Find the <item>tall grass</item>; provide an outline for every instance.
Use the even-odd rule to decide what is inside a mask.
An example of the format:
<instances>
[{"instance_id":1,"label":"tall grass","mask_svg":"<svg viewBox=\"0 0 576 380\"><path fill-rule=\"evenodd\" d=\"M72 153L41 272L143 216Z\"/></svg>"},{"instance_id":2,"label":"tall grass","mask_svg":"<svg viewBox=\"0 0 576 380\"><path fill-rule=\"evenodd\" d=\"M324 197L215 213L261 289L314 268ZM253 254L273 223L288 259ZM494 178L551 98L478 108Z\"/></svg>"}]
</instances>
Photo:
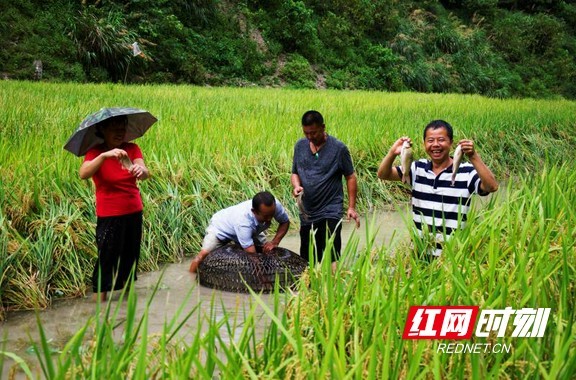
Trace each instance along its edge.
<instances>
[{"instance_id":1,"label":"tall grass","mask_svg":"<svg viewBox=\"0 0 576 380\"><path fill-rule=\"evenodd\" d=\"M38 352L43 375L48 378L250 378L255 379L352 378L395 379L496 378L557 379L572 378L576 372L576 318L575 314L576 242L576 174L569 165L547 167L533 176L523 175L502 190L501 199L495 198L471 215L466 229L455 233L446 246L441 258L430 263L417 260L406 243L392 253L388 246L374 246L370 237L364 249L358 249L358 236L352 236L334 275L328 262L309 268L301 282L297 293L281 294L276 290L268 301L253 293L254 305L242 315L243 325L238 325L237 312L200 319L198 328L186 334L182 327L198 309L179 313L167 321L163 334L150 336L146 328L148 309L137 316L135 294L127 294L126 321L120 335L111 333L119 322L110 303L102 313L107 318L93 319L68 342L57 356L51 355L44 336L38 338ZM401 339L410 305L477 305L482 309L552 308L543 338L511 338L511 325L504 337L473 338L465 342L510 344L511 352L446 354L437 352L439 341ZM366 233L372 238L371 222L366 220ZM29 366L20 361L23 371L30 371ZM258 327L263 324L267 327L258 334Z\"/></svg>"},{"instance_id":2,"label":"tall grass","mask_svg":"<svg viewBox=\"0 0 576 380\"><path fill-rule=\"evenodd\" d=\"M539 170L546 161L554 165L575 158L576 129L574 119L576 103L567 101L500 100L469 96L399 93L313 91L265 89L205 88L182 86L142 86L53 84L1 81L0 86L0 207L3 255L10 256L0 286L1 305L6 309L45 307L57 296L73 297L84 292L96 253L94 242L94 193L92 183L77 178L81 161L61 148L82 119L101 107L126 105L148 109L160 119L139 141L154 178L140 184L145 203L143 248L140 270L155 270L163 264L197 253L206 223L215 211L251 197L254 193L263 189L271 190L287 207L295 222L297 213L289 183L293 144L301 136L300 117L307 109L317 109L325 115L328 132L344 141L350 148L359 179L358 209L363 212L395 204L407 198L401 186L377 181L375 171L382 157L396 138L407 134L418 142L427 121L439 118L447 119L455 128L455 138L473 138L483 158L502 181L519 172ZM416 143L416 155L424 155L422 148Z\"/></svg>"}]
</instances>

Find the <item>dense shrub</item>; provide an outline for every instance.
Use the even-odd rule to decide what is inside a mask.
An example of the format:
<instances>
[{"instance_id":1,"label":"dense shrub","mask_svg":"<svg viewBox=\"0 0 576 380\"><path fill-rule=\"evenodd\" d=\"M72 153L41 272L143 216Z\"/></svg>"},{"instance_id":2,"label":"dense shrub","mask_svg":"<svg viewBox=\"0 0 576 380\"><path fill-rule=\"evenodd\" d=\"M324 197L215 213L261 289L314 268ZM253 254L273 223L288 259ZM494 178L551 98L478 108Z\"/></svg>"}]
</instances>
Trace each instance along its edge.
<instances>
[{"instance_id":1,"label":"dense shrub","mask_svg":"<svg viewBox=\"0 0 576 380\"><path fill-rule=\"evenodd\" d=\"M372 89L376 90L475 93L500 97L521 96L540 97L561 96L576 99L576 5L566 1L426 0L400 2L393 0L285 0L222 2L215 0L140 0L136 1L98 0L77 1L67 0L12 2L0 0L0 76L18 79L34 79L33 61L39 59L44 63L44 80L139 82L168 82L219 85L285 85L308 88L317 86L339 89ZM137 41L145 54L133 58L129 45Z\"/></svg>"},{"instance_id":2,"label":"dense shrub","mask_svg":"<svg viewBox=\"0 0 576 380\"><path fill-rule=\"evenodd\" d=\"M491 36L497 49L503 55L505 60L514 65L514 69L521 78L524 85L518 91L523 95L534 97L550 96L557 94L573 97L573 89L576 84L574 74L576 70L576 62L574 58L575 49L574 36L570 37L566 32L566 25L558 19L545 14L537 14L533 15L515 12L507 12L496 21L491 29Z\"/></svg>"},{"instance_id":3,"label":"dense shrub","mask_svg":"<svg viewBox=\"0 0 576 380\"><path fill-rule=\"evenodd\" d=\"M316 76L309 63L305 58L297 54L293 54L288 56L284 65L281 70L281 76L289 85L301 88L314 88Z\"/></svg>"}]
</instances>

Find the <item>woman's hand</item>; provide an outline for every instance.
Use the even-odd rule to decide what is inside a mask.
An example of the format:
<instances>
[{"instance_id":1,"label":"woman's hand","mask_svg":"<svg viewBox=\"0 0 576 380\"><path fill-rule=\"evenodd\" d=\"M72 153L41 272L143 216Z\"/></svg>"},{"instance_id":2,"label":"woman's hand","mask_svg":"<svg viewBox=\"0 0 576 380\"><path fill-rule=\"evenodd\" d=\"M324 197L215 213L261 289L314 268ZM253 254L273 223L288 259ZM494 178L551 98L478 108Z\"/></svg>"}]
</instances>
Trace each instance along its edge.
<instances>
[{"instance_id":1,"label":"woman's hand","mask_svg":"<svg viewBox=\"0 0 576 380\"><path fill-rule=\"evenodd\" d=\"M130 173L135 177L138 179L145 179L147 175L147 169L141 165L137 163L136 163L134 164L133 164L130 170Z\"/></svg>"},{"instance_id":2,"label":"woman's hand","mask_svg":"<svg viewBox=\"0 0 576 380\"><path fill-rule=\"evenodd\" d=\"M128 157L127 151L117 148L103 152L101 155L105 158L114 158L119 159L123 157Z\"/></svg>"},{"instance_id":3,"label":"woman's hand","mask_svg":"<svg viewBox=\"0 0 576 380\"><path fill-rule=\"evenodd\" d=\"M103 152L93 159L94 160L84 161L80 168L79 173L81 179L87 179L92 177L100 168L106 159L110 158L114 158L119 160L122 158L128 158L127 152L121 149L116 148L108 151Z\"/></svg>"},{"instance_id":4,"label":"woman's hand","mask_svg":"<svg viewBox=\"0 0 576 380\"><path fill-rule=\"evenodd\" d=\"M136 159L135 159L132 166L129 170L131 174L139 180L144 180L150 177L150 175L149 171L142 158L138 158Z\"/></svg>"}]
</instances>

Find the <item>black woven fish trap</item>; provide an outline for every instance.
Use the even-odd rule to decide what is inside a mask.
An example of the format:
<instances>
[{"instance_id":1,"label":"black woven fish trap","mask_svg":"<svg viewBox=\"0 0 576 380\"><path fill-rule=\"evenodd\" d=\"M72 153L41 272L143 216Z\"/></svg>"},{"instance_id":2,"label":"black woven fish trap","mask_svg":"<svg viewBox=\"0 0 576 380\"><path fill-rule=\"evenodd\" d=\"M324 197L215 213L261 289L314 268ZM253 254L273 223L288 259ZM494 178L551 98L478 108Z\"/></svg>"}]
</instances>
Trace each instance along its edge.
<instances>
[{"instance_id":1,"label":"black woven fish trap","mask_svg":"<svg viewBox=\"0 0 576 380\"><path fill-rule=\"evenodd\" d=\"M225 291L241 293L248 293L250 287L253 291L267 293L273 291L277 279L280 289L284 290L294 285L308 265L308 262L292 251L280 247L267 254L262 253L250 254L245 252L241 247L234 245L228 245L212 251L198 267L198 277L201 285L207 287Z\"/></svg>"}]
</instances>

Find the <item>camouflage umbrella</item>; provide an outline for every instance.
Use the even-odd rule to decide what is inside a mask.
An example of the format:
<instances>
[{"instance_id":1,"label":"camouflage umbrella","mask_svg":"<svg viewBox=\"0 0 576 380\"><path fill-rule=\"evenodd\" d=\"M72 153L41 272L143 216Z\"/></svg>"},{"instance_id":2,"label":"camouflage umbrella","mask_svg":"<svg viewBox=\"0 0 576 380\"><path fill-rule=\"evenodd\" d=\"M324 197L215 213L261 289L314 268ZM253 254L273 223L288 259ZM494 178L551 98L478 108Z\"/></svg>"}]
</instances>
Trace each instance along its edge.
<instances>
[{"instance_id":1,"label":"camouflage umbrella","mask_svg":"<svg viewBox=\"0 0 576 380\"><path fill-rule=\"evenodd\" d=\"M157 120L154 116L147 111L135 108L119 107L115 108L103 108L96 112L86 117L69 139L63 148L78 156L84 156L89 149L105 141L96 135L98 124L107 119L117 116L126 115L128 119L127 129L125 137L125 142L131 141L143 135Z\"/></svg>"}]
</instances>

